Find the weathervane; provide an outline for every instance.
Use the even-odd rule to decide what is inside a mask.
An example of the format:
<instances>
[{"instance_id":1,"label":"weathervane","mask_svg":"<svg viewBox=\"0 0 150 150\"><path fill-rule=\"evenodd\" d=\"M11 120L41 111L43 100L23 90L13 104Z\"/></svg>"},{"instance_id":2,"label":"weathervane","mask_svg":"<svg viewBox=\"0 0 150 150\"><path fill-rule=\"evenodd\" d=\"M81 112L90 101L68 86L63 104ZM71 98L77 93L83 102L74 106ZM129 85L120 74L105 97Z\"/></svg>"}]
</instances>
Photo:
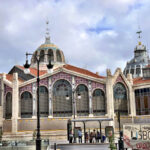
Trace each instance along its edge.
<instances>
[{"instance_id":1,"label":"weathervane","mask_svg":"<svg viewBox=\"0 0 150 150\"><path fill-rule=\"evenodd\" d=\"M50 44L50 40L49 27L49 22L47 18L46 23L46 31L45 42L46 44Z\"/></svg>"},{"instance_id":2,"label":"weathervane","mask_svg":"<svg viewBox=\"0 0 150 150\"><path fill-rule=\"evenodd\" d=\"M135 33L138 34L139 43L138 41L139 45L141 45L141 40L140 42L142 30L141 31L139 26L139 30Z\"/></svg>"}]
</instances>

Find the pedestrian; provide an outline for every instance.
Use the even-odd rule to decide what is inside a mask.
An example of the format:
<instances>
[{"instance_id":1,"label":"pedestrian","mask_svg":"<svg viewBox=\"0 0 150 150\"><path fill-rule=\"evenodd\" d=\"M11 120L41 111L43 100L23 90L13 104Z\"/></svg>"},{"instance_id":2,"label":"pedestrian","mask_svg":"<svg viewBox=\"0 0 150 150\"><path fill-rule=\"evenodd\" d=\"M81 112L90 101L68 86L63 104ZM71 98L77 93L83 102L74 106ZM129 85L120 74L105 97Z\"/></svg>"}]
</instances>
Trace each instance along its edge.
<instances>
[{"instance_id":1,"label":"pedestrian","mask_svg":"<svg viewBox=\"0 0 150 150\"><path fill-rule=\"evenodd\" d=\"M96 141L96 133L94 128L93 133L92 137L93 135L92 142L93 143L97 142Z\"/></svg>"},{"instance_id":2,"label":"pedestrian","mask_svg":"<svg viewBox=\"0 0 150 150\"><path fill-rule=\"evenodd\" d=\"M90 143L92 143L93 137L93 132L90 132Z\"/></svg>"},{"instance_id":3,"label":"pedestrian","mask_svg":"<svg viewBox=\"0 0 150 150\"><path fill-rule=\"evenodd\" d=\"M72 131L71 131L69 135L69 143L72 143L73 136Z\"/></svg>"},{"instance_id":4,"label":"pedestrian","mask_svg":"<svg viewBox=\"0 0 150 150\"><path fill-rule=\"evenodd\" d=\"M102 135L102 143L104 143L106 138L105 135Z\"/></svg>"},{"instance_id":5,"label":"pedestrian","mask_svg":"<svg viewBox=\"0 0 150 150\"><path fill-rule=\"evenodd\" d=\"M78 133L79 143L82 143L82 132L80 128L78 131Z\"/></svg>"},{"instance_id":6,"label":"pedestrian","mask_svg":"<svg viewBox=\"0 0 150 150\"><path fill-rule=\"evenodd\" d=\"M100 132L98 131L97 130L96 138L96 142L98 142L98 144L101 138Z\"/></svg>"},{"instance_id":7,"label":"pedestrian","mask_svg":"<svg viewBox=\"0 0 150 150\"><path fill-rule=\"evenodd\" d=\"M88 142L89 136L87 132L85 132L85 138L87 144Z\"/></svg>"}]
</instances>

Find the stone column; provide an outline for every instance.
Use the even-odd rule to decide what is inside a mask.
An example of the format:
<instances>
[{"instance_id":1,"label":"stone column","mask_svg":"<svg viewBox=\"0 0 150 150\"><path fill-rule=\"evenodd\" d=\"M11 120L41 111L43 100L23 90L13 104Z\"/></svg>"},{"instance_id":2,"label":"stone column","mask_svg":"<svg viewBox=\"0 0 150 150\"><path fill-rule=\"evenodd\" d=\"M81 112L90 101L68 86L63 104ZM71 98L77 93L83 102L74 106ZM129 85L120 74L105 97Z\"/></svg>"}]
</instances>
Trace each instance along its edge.
<instances>
[{"instance_id":1,"label":"stone column","mask_svg":"<svg viewBox=\"0 0 150 150\"><path fill-rule=\"evenodd\" d=\"M12 133L17 133L18 127L18 122L19 108L19 91L18 93L19 89L18 74L19 73L13 73L13 80L12 95Z\"/></svg>"},{"instance_id":2,"label":"stone column","mask_svg":"<svg viewBox=\"0 0 150 150\"><path fill-rule=\"evenodd\" d=\"M136 108L135 95L133 87L132 89L133 83L132 74L128 74L127 77L128 80L130 85L129 88L129 101L128 99L129 104L128 102L129 107L127 108L131 111L127 111L129 112L129 115L133 116L131 117L136 116Z\"/></svg>"},{"instance_id":3,"label":"stone column","mask_svg":"<svg viewBox=\"0 0 150 150\"><path fill-rule=\"evenodd\" d=\"M52 84L51 77L49 77L48 85L49 93L49 116L47 117L52 118L53 116L53 107L52 94Z\"/></svg>"},{"instance_id":4,"label":"stone column","mask_svg":"<svg viewBox=\"0 0 150 150\"><path fill-rule=\"evenodd\" d=\"M141 74L140 72L140 77L143 77L143 72L142 65L140 65L140 70Z\"/></svg>"},{"instance_id":5,"label":"stone column","mask_svg":"<svg viewBox=\"0 0 150 150\"><path fill-rule=\"evenodd\" d=\"M57 60L56 51L53 51L54 59L54 63L58 61Z\"/></svg>"},{"instance_id":6,"label":"stone column","mask_svg":"<svg viewBox=\"0 0 150 150\"><path fill-rule=\"evenodd\" d=\"M1 85L2 83L2 100L1 98L2 103L2 107L3 111L2 110L3 114L3 121L5 119L5 115L6 109L5 111L6 105L6 101L4 99L4 81L6 78L6 74L4 72L2 75L1 83L2 81Z\"/></svg>"},{"instance_id":7,"label":"stone column","mask_svg":"<svg viewBox=\"0 0 150 150\"><path fill-rule=\"evenodd\" d=\"M73 107L72 112L72 117L74 117L74 111L75 113L75 117L77 117L77 113L76 102L77 96L76 98L77 93L76 95L75 82L75 78L76 77L72 76L72 109Z\"/></svg>"},{"instance_id":8,"label":"stone column","mask_svg":"<svg viewBox=\"0 0 150 150\"><path fill-rule=\"evenodd\" d=\"M3 81L4 79L3 78L6 77L4 74L0 80L0 127L2 127L3 121L3 115L4 117L3 112L3 108L4 104L3 106L4 98L4 86ZM3 77L3 76L4 76L5 77Z\"/></svg>"},{"instance_id":9,"label":"stone column","mask_svg":"<svg viewBox=\"0 0 150 150\"><path fill-rule=\"evenodd\" d=\"M107 106L107 110L108 118L112 118L113 120L113 121L109 121L109 125L114 127L114 106L113 93L113 82L112 78L113 78L109 69L107 69L107 73L106 84L106 94Z\"/></svg>"},{"instance_id":10,"label":"stone column","mask_svg":"<svg viewBox=\"0 0 150 150\"><path fill-rule=\"evenodd\" d=\"M89 117L93 117L93 112L92 99L92 92L91 81L89 81L88 84L88 89L89 93L88 91L89 97Z\"/></svg>"},{"instance_id":11,"label":"stone column","mask_svg":"<svg viewBox=\"0 0 150 150\"><path fill-rule=\"evenodd\" d=\"M36 108L37 104L37 87L36 82L32 84L32 88L33 102L33 111L32 118L36 118L37 116L37 108L36 110L37 106Z\"/></svg>"}]
</instances>

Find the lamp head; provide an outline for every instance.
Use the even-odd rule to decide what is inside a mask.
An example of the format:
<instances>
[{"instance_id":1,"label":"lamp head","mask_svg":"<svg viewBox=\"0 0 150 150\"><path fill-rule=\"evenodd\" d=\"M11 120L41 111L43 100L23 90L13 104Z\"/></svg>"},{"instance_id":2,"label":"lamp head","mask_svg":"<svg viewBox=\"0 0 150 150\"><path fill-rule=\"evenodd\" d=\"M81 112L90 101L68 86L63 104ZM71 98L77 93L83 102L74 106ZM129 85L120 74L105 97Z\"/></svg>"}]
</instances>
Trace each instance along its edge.
<instances>
[{"instance_id":1,"label":"lamp head","mask_svg":"<svg viewBox=\"0 0 150 150\"><path fill-rule=\"evenodd\" d=\"M79 92L78 94L78 98L80 101L81 97L81 94Z\"/></svg>"},{"instance_id":2,"label":"lamp head","mask_svg":"<svg viewBox=\"0 0 150 150\"><path fill-rule=\"evenodd\" d=\"M48 65L47 63L47 68L50 69L54 68L53 67L53 66L50 60Z\"/></svg>"},{"instance_id":3,"label":"lamp head","mask_svg":"<svg viewBox=\"0 0 150 150\"><path fill-rule=\"evenodd\" d=\"M67 93L66 98L66 100L69 100L69 95Z\"/></svg>"},{"instance_id":4,"label":"lamp head","mask_svg":"<svg viewBox=\"0 0 150 150\"><path fill-rule=\"evenodd\" d=\"M29 67L30 69L30 63L29 65L28 60L26 60L26 63L24 65L25 70L24 71L25 74L29 74L30 72Z\"/></svg>"}]
</instances>

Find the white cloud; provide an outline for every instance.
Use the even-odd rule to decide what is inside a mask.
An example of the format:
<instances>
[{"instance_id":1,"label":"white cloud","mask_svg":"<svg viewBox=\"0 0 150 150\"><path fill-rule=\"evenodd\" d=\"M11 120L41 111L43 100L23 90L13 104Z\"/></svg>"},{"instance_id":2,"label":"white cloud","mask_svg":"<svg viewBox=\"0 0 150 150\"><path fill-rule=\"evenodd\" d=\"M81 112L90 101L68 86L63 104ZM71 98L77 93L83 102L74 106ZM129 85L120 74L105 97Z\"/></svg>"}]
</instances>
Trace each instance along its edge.
<instances>
[{"instance_id":1,"label":"white cloud","mask_svg":"<svg viewBox=\"0 0 150 150\"><path fill-rule=\"evenodd\" d=\"M144 17L150 13L150 2L147 0L140 1L138 0L116 0L112 1L108 0L103 1L95 0L63 0L59 1L53 0L26 0L22 1L16 0L12 1L7 0L1 1L0 10L0 29L1 33L0 42L1 51L0 60L0 72L8 72L12 65L12 63L4 64L5 60L14 60L13 62L19 62L23 64L25 60L25 52L27 51L32 52L40 45L44 42L45 27L45 21L47 17L50 21L50 29L51 41L60 47L64 52L65 56L69 63L81 67L86 65L88 70L95 71L100 71L100 74L105 73L105 69L108 67L114 70L118 67L124 68L126 62L132 58L137 36L135 34L138 27L138 15L143 32L143 41L147 44L150 40L150 33L149 29L150 23L148 17ZM95 29L90 31L87 29Z\"/></svg>"}]
</instances>

